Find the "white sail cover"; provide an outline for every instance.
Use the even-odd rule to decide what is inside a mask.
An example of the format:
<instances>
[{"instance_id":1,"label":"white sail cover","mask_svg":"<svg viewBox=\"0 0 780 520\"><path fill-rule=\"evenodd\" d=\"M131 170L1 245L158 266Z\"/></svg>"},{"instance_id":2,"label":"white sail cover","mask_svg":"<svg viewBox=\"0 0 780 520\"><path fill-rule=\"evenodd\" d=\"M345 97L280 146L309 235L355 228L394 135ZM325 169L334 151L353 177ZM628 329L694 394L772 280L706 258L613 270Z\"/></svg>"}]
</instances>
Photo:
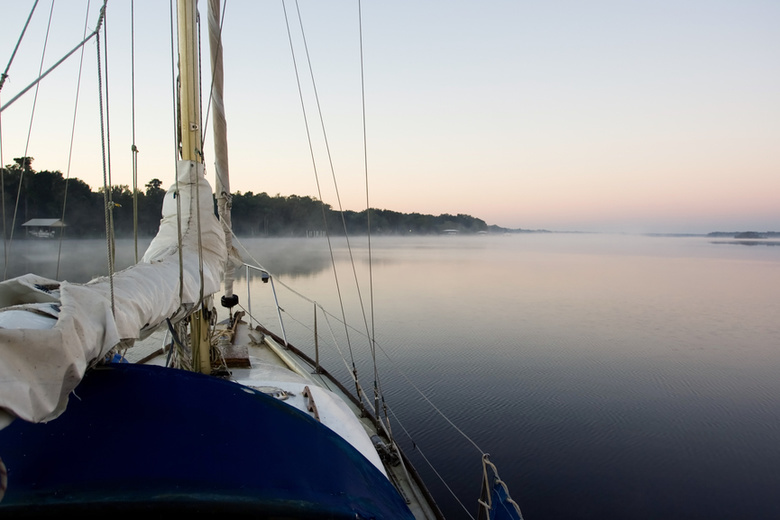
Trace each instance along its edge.
<instances>
[{"instance_id":1,"label":"white sail cover","mask_svg":"<svg viewBox=\"0 0 780 520\"><path fill-rule=\"evenodd\" d=\"M33 422L44 422L55 418L65 410L69 393L78 385L89 363L102 357L122 340L139 338L143 329L152 329L183 308L191 308L199 302L201 295L207 296L218 292L227 256L224 235L215 213L211 187L205 179L202 164L182 160L178 166L178 182L168 190L163 203L163 216L158 234L151 243L141 262L108 278L98 278L86 284L59 282L29 274L0 283L0 411ZM111 293L112 283L114 307L112 314ZM0 417L0 427L9 421ZM181 242L179 242L179 222L181 222Z\"/></svg>"}]
</instances>

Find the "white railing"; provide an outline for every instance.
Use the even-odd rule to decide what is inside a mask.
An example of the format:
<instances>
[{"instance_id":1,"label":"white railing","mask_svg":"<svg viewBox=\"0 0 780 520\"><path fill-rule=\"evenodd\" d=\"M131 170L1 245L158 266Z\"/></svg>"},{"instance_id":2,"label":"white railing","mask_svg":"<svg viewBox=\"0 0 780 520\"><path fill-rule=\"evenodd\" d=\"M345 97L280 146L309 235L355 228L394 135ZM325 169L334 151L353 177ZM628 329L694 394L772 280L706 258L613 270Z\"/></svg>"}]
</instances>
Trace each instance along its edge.
<instances>
[{"instance_id":1,"label":"white railing","mask_svg":"<svg viewBox=\"0 0 780 520\"><path fill-rule=\"evenodd\" d=\"M245 263L246 271L247 288L246 291L247 303L246 307L249 315L250 327L253 319L251 305L251 273L255 271L259 272L263 283L268 283L270 280L275 305L283 340L284 338L285 348L288 344L284 325L276 291L274 284L273 278L269 272L264 269L251 265Z\"/></svg>"}]
</instances>

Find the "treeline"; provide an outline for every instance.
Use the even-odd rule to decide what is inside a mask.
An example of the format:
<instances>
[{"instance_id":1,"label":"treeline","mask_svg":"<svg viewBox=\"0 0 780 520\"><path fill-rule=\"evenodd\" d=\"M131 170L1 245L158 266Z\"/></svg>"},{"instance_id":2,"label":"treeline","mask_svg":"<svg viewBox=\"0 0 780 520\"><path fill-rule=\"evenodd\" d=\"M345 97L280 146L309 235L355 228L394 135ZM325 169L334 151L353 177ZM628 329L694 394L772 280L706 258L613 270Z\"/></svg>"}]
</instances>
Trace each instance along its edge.
<instances>
[{"instance_id":1,"label":"treeline","mask_svg":"<svg viewBox=\"0 0 780 520\"><path fill-rule=\"evenodd\" d=\"M488 226L483 220L464 214L453 215L445 214L437 216L416 213L406 214L389 210L371 209L370 213L365 210L358 212L347 210L342 213L335 210L329 205L308 196L270 196L266 193L256 194L249 192L243 194L239 192L233 195L232 218L234 231L237 235L248 236L307 236L328 233L335 235L344 234L344 227L350 235L367 234L370 218L371 233L382 234L440 234L452 230L463 233L475 233L488 230Z\"/></svg>"},{"instance_id":2,"label":"treeline","mask_svg":"<svg viewBox=\"0 0 780 520\"><path fill-rule=\"evenodd\" d=\"M350 235L367 234L369 217L373 234L438 234L454 231L462 233L474 233L488 231L488 226L483 220L467 215L426 215L417 213L405 214L389 210L347 211L342 214L316 199L306 196L270 196L266 193L239 192L233 195L232 218L234 232L240 236L308 236L324 234L343 235L344 226ZM17 158L14 163L2 169L6 237L10 236L13 221L14 237L27 236L23 224L34 218L62 219L66 225L64 232L66 237L82 238L105 236L105 194L102 188L95 192L83 181L72 177L67 182L60 171L33 171L32 165L33 158ZM137 190L135 202L132 189L125 185L111 187L110 195L114 230L117 236L131 236L134 232L134 203L137 207L139 236L152 236L158 231L162 202L165 192L159 179L153 179L141 189Z\"/></svg>"},{"instance_id":3,"label":"treeline","mask_svg":"<svg viewBox=\"0 0 780 520\"><path fill-rule=\"evenodd\" d=\"M65 179L60 171L33 171L32 166L33 157L15 158L15 163L2 169L4 224L6 237L10 237L13 227L13 236L23 238L26 234L23 224L32 219L62 219L66 225L64 232L67 237L83 238L105 236L105 206L106 195L102 187L96 192L92 191L89 185L77 178ZM162 201L166 191L161 188L161 181L154 179L145 186L145 191L138 190L136 200L138 215L138 231L141 236L154 235L159 227ZM116 236L132 236L134 232L134 206L133 193L129 186L121 185L111 187L109 199L112 203L112 218Z\"/></svg>"}]
</instances>

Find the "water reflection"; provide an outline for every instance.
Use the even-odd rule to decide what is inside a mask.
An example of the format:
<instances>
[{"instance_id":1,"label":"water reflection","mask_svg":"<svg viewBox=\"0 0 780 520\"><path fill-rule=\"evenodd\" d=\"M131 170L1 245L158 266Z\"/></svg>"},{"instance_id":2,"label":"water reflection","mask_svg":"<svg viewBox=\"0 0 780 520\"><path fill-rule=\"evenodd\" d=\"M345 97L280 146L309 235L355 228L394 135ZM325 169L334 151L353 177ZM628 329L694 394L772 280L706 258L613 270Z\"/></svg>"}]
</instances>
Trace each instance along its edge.
<instances>
[{"instance_id":1,"label":"water reflection","mask_svg":"<svg viewBox=\"0 0 780 520\"><path fill-rule=\"evenodd\" d=\"M712 241L711 244L743 245L746 246L780 246L780 241L764 240L733 240L729 241Z\"/></svg>"}]
</instances>

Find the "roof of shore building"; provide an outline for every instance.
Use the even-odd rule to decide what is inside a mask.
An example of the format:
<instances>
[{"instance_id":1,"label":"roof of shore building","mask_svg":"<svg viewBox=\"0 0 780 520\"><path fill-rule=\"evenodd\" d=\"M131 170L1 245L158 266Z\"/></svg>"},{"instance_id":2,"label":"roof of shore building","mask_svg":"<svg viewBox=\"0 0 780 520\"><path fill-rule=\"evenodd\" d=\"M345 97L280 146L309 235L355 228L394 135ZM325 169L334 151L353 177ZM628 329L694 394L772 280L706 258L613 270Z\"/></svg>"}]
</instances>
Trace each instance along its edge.
<instances>
[{"instance_id":1,"label":"roof of shore building","mask_svg":"<svg viewBox=\"0 0 780 520\"><path fill-rule=\"evenodd\" d=\"M59 219L53 219L35 218L26 222L21 226L34 227L63 227L66 225Z\"/></svg>"}]
</instances>

